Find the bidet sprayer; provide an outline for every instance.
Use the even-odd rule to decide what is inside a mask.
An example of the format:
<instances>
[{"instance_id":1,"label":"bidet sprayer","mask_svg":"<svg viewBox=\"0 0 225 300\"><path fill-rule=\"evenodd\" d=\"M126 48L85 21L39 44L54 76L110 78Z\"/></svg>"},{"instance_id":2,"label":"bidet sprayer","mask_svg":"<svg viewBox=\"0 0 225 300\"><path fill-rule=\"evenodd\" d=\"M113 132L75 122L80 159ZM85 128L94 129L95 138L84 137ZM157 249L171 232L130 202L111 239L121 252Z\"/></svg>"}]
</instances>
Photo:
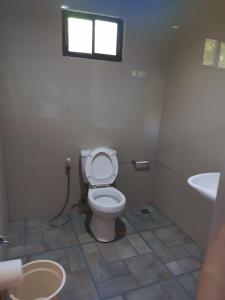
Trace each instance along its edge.
<instances>
[{"instance_id":1,"label":"bidet sprayer","mask_svg":"<svg viewBox=\"0 0 225 300\"><path fill-rule=\"evenodd\" d=\"M67 175L70 171L70 170L72 163L72 159L69 157L67 157L66 160L65 168L66 170Z\"/></svg>"}]
</instances>

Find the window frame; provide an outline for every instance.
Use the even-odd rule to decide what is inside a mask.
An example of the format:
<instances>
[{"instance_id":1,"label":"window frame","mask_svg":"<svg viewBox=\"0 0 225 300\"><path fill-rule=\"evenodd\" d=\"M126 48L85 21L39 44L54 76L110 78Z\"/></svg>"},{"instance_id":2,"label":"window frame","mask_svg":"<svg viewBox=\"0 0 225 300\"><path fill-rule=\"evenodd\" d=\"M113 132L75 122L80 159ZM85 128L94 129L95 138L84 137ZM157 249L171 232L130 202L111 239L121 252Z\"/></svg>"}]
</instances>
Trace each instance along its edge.
<instances>
[{"instance_id":1,"label":"window frame","mask_svg":"<svg viewBox=\"0 0 225 300\"><path fill-rule=\"evenodd\" d=\"M62 9L62 48L63 56L66 56L83 58L112 61L122 62L123 54L123 47L124 25L124 20L120 18L91 13L66 9ZM93 22L92 33L92 53L73 52L69 51L68 46L68 21L67 21L69 17L73 17L83 19L90 20ZM114 22L118 24L117 39L117 54L115 55L103 54L99 54L94 52L95 38L95 20Z\"/></svg>"}]
</instances>

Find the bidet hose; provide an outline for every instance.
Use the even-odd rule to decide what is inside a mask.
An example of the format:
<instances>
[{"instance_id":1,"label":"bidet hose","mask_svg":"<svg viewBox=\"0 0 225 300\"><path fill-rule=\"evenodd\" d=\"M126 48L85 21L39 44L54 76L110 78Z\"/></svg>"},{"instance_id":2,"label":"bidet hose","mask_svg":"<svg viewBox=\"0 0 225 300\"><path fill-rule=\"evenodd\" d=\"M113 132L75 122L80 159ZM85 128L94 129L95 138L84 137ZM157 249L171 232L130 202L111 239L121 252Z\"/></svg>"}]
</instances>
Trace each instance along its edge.
<instances>
[{"instance_id":1,"label":"bidet hose","mask_svg":"<svg viewBox=\"0 0 225 300\"><path fill-rule=\"evenodd\" d=\"M70 222L71 218L71 216L69 212L68 214L65 221L62 223L57 223L56 221L64 212L69 202L70 190L70 174L71 168L70 163L71 161L68 157L66 164L65 170L67 177L67 188L65 201L62 207L58 213L54 217L50 219L48 223L50 227L55 227L53 228L60 227L64 226Z\"/></svg>"}]
</instances>

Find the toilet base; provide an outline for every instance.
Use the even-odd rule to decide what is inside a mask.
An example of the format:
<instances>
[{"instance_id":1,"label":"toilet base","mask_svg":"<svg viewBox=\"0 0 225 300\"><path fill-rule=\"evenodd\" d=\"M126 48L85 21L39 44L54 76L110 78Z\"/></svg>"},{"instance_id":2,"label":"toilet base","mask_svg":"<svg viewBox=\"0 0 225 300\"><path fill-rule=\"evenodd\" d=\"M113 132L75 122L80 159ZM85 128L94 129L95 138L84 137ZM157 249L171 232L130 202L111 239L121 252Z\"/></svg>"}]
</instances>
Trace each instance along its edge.
<instances>
[{"instance_id":1,"label":"toilet base","mask_svg":"<svg viewBox=\"0 0 225 300\"><path fill-rule=\"evenodd\" d=\"M90 227L91 231L97 240L101 242L109 242L115 239L116 235L115 228L115 219L111 218L107 219L108 218L102 218L101 216L94 214L93 215L91 220Z\"/></svg>"}]
</instances>

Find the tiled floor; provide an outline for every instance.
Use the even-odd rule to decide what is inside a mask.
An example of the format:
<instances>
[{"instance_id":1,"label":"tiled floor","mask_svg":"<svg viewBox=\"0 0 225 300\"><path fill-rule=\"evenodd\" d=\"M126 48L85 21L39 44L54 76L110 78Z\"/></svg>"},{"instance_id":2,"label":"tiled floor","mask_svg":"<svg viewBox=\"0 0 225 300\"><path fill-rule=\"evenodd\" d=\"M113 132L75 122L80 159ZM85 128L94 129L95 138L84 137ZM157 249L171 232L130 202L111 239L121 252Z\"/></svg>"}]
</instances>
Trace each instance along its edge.
<instances>
[{"instance_id":1,"label":"tiled floor","mask_svg":"<svg viewBox=\"0 0 225 300\"><path fill-rule=\"evenodd\" d=\"M117 223L118 237L116 241L106 244L95 241L86 228L90 219L87 215L76 212L72 216L72 222L63 228L53 229L48 226L47 219L33 219L19 221L12 223L12 241L9 253L9 258L22 257L24 262L39 259L52 259L62 264L67 273L67 282L60 299L69 300L91 300L100 299L123 300L182 300L195 299L201 265L204 255L202 250L183 232L177 227L157 209L151 205L127 209Z\"/></svg>"}]
</instances>

